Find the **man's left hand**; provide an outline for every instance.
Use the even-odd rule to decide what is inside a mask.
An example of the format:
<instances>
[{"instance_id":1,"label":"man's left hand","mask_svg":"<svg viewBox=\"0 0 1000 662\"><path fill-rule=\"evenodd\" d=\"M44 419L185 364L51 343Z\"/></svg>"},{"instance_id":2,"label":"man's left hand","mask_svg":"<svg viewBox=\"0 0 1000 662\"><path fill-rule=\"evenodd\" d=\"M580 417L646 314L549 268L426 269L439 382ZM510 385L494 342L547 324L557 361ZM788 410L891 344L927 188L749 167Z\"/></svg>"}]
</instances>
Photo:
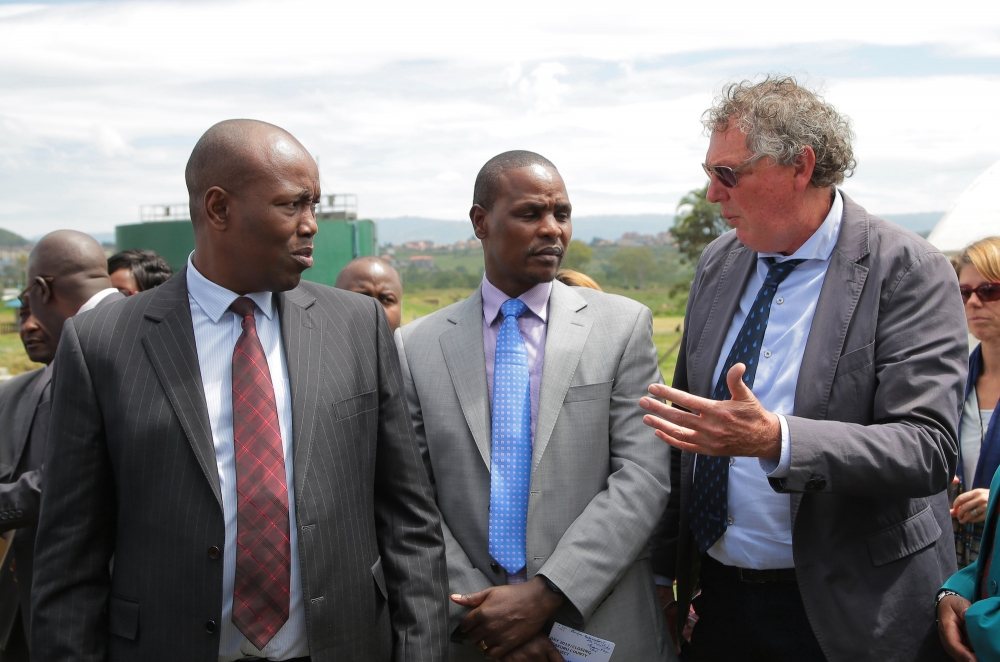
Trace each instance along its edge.
<instances>
[{"instance_id":1,"label":"man's left hand","mask_svg":"<svg viewBox=\"0 0 1000 662\"><path fill-rule=\"evenodd\" d=\"M537 635L563 602L565 598L551 591L541 577L537 576L524 583L490 587L476 593L464 595L452 595L451 599L458 604L472 609L462 620L459 630L472 642L481 648L485 647L484 654L490 658L501 659Z\"/></svg>"},{"instance_id":2,"label":"man's left hand","mask_svg":"<svg viewBox=\"0 0 1000 662\"><path fill-rule=\"evenodd\" d=\"M738 362L727 372L727 383L732 395L732 399L720 401L704 398L661 384L652 384L649 388L650 397L641 397L639 405L651 413L643 417L643 422L654 430L657 437L680 450L712 456L732 456L755 457L778 461L781 449L781 428L777 415L765 409L742 380L746 367ZM666 400L683 408L673 407L654 398Z\"/></svg>"}]
</instances>

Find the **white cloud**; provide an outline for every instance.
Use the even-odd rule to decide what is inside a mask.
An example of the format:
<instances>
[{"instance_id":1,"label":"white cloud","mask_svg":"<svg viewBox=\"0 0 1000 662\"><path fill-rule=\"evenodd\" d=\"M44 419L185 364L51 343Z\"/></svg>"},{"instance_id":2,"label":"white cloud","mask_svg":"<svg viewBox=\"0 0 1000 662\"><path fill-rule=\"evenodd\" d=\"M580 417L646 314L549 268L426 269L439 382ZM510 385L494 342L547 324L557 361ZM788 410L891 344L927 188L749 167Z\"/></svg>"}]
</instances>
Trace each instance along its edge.
<instances>
[{"instance_id":1,"label":"white cloud","mask_svg":"<svg viewBox=\"0 0 1000 662\"><path fill-rule=\"evenodd\" d=\"M671 212L682 195L705 180L699 168L707 144L698 119L725 81L769 71L789 71L817 86L856 122L859 170L846 189L874 212L945 210L974 176L1000 156L987 119L1000 102L1000 16L953 2L945 16L913 11L912 3L847 1L819 17L786 0L755 10L744 2L662 4L636 0L602 3L511 0L500 7L458 1L333 3L251 0L67 3L0 6L0 226L31 236L62 226L102 232L135 219L140 205L184 200L182 171L192 144L210 124L227 117L258 117L289 128L320 160L324 190L357 193L363 216L416 215L465 218L475 174L486 158L510 148L534 149L550 157L563 171L577 214Z\"/></svg>"}]
</instances>

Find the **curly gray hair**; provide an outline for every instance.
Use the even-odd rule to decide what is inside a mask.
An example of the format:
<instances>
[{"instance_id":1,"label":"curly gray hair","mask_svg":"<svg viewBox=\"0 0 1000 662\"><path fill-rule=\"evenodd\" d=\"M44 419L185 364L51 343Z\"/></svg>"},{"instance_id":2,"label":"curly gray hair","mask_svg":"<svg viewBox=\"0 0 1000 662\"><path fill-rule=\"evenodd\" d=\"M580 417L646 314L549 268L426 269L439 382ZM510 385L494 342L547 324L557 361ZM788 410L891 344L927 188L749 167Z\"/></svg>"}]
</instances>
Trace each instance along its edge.
<instances>
[{"instance_id":1,"label":"curly gray hair","mask_svg":"<svg viewBox=\"0 0 1000 662\"><path fill-rule=\"evenodd\" d=\"M811 183L819 189L842 183L844 178L852 175L856 164L851 144L854 136L849 119L839 113L818 95L802 87L791 77L769 77L757 83L747 80L727 85L713 106L703 114L703 124L709 132L724 131L731 126L738 127L746 136L746 145L756 158L770 157L780 165L790 165L806 146L811 146L817 156Z\"/></svg>"}]
</instances>

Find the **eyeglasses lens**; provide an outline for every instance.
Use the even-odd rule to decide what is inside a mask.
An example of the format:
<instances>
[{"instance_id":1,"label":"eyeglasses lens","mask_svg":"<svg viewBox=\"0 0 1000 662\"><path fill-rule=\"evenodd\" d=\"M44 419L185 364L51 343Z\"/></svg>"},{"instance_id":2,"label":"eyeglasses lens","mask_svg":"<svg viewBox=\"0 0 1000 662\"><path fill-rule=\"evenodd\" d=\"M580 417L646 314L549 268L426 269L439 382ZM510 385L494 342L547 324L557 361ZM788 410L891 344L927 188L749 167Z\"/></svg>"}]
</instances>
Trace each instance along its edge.
<instances>
[{"instance_id":1,"label":"eyeglasses lens","mask_svg":"<svg viewBox=\"0 0 1000 662\"><path fill-rule=\"evenodd\" d=\"M984 283L974 288L967 286L961 286L960 290L963 302L968 302L974 292L978 298L982 303L993 302L1000 300L1000 283Z\"/></svg>"},{"instance_id":2,"label":"eyeglasses lens","mask_svg":"<svg viewBox=\"0 0 1000 662\"><path fill-rule=\"evenodd\" d=\"M728 166L709 166L703 163L703 168L709 177L713 175L718 179L720 183L727 188L732 188L736 186L737 182L737 176L735 170Z\"/></svg>"}]
</instances>

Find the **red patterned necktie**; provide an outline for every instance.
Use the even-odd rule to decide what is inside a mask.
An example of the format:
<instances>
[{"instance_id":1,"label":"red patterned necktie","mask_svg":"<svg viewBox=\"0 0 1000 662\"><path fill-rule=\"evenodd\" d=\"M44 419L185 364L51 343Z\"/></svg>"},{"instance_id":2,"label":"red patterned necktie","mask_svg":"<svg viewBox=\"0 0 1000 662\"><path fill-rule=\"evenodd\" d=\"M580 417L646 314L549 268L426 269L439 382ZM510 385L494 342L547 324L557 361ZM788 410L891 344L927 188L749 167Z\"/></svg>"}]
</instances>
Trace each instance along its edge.
<instances>
[{"instance_id":1,"label":"red patterned necktie","mask_svg":"<svg viewBox=\"0 0 1000 662\"><path fill-rule=\"evenodd\" d=\"M235 346L232 362L232 402L237 494L237 549L232 621L254 646L261 650L289 618L290 557L288 497L283 449L273 388L267 361L256 330L254 301L240 296L229 308L242 318L242 333Z\"/></svg>"}]
</instances>

